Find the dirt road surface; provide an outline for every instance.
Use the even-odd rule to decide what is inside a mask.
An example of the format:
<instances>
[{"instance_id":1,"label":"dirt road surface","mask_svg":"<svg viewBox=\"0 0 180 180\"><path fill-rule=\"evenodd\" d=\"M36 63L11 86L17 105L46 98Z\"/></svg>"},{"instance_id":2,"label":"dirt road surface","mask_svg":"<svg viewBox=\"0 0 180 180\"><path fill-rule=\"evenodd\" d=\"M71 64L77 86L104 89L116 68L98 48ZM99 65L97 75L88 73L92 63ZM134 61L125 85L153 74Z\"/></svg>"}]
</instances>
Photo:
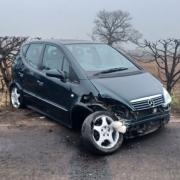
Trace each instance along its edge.
<instances>
[{"instance_id":1,"label":"dirt road surface","mask_svg":"<svg viewBox=\"0 0 180 180\"><path fill-rule=\"evenodd\" d=\"M84 149L81 142L80 134L64 127L30 110L23 110L19 111L4 111L0 112L0 180L73 180L89 180L93 179L102 180L171 180L180 180L180 118L173 118L166 128L147 136L126 141L118 152L108 156L99 156L93 155Z\"/></svg>"}]
</instances>

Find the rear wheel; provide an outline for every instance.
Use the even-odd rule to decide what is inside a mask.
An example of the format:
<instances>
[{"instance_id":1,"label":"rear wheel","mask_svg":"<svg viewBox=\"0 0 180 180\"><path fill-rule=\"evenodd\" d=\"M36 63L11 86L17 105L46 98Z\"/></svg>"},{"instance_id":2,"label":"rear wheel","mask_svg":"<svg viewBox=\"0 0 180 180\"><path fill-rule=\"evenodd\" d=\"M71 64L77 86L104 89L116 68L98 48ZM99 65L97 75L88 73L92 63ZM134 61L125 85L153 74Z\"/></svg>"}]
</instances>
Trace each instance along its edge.
<instances>
[{"instance_id":1,"label":"rear wheel","mask_svg":"<svg viewBox=\"0 0 180 180\"><path fill-rule=\"evenodd\" d=\"M115 121L115 118L109 113L105 111L101 111L93 113L86 118L84 122L82 127L82 131L81 131L84 144L87 148L95 153L102 154L108 154L112 153L118 149L122 144L123 140L123 135L114 129L111 125L112 122Z\"/></svg>"},{"instance_id":2,"label":"rear wheel","mask_svg":"<svg viewBox=\"0 0 180 180\"><path fill-rule=\"evenodd\" d=\"M14 86L11 88L10 97L12 107L17 109L22 108L24 104L22 103L24 103L23 100L23 96L21 91L15 86Z\"/></svg>"}]
</instances>

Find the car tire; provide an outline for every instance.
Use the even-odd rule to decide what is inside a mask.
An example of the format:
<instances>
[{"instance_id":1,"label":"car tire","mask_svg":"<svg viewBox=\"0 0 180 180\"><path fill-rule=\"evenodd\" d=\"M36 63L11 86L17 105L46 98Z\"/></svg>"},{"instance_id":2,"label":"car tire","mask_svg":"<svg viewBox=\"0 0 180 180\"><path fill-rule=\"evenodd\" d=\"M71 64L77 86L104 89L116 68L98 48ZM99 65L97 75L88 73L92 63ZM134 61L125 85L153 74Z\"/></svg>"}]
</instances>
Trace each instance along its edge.
<instances>
[{"instance_id":1,"label":"car tire","mask_svg":"<svg viewBox=\"0 0 180 180\"><path fill-rule=\"evenodd\" d=\"M84 120L81 131L83 143L86 148L92 152L97 154L101 154L105 155L106 154L110 154L116 151L122 145L123 141L123 134L122 134L117 131L111 126L110 125L113 121L117 120L112 114L106 111L98 111L91 114Z\"/></svg>"},{"instance_id":2,"label":"car tire","mask_svg":"<svg viewBox=\"0 0 180 180\"><path fill-rule=\"evenodd\" d=\"M10 96L11 106L16 109L19 109L24 107L25 105L22 91L16 86L15 85L11 87L10 92Z\"/></svg>"}]
</instances>

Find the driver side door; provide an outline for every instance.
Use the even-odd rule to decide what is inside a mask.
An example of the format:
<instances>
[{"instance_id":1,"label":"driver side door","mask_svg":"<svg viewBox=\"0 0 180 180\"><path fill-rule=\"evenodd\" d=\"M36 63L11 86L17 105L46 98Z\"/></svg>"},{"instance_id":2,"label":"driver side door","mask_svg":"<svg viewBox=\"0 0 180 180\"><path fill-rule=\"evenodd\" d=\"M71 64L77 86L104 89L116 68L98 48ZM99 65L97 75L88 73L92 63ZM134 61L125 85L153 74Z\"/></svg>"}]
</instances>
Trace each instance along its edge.
<instances>
[{"instance_id":1,"label":"driver side door","mask_svg":"<svg viewBox=\"0 0 180 180\"><path fill-rule=\"evenodd\" d=\"M65 59L64 53L63 52L59 47L55 45L47 44L45 47L44 53L41 66L41 75L40 82L42 82L41 91L41 96L44 100L46 107L47 111L46 112L51 116L57 120L67 125L70 123L69 111L70 109L69 103L71 100L71 91L70 84L66 82L61 81L59 78L55 77L51 77L47 75L47 72L51 70L61 71L62 70Z\"/></svg>"}]
</instances>

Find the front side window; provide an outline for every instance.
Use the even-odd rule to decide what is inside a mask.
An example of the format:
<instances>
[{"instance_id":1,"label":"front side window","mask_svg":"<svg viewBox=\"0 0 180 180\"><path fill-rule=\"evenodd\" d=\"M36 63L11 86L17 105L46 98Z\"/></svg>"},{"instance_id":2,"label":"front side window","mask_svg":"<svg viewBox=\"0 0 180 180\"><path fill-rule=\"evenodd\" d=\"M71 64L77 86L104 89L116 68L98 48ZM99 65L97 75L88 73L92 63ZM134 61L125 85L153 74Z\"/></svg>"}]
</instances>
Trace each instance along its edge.
<instances>
[{"instance_id":1,"label":"front side window","mask_svg":"<svg viewBox=\"0 0 180 180\"><path fill-rule=\"evenodd\" d=\"M111 47L107 45L103 44L69 44L71 45L66 45L66 46L70 51L84 70L87 72L98 72L107 70L115 68L130 69L136 69L137 71L137 67L131 62L123 55L122 54Z\"/></svg>"},{"instance_id":2,"label":"front side window","mask_svg":"<svg viewBox=\"0 0 180 180\"><path fill-rule=\"evenodd\" d=\"M78 80L78 79L72 67L69 62L65 57L64 59L62 69L62 70L65 74L67 78L70 82L76 82L77 84Z\"/></svg>"},{"instance_id":3,"label":"front side window","mask_svg":"<svg viewBox=\"0 0 180 180\"><path fill-rule=\"evenodd\" d=\"M46 46L43 59L42 68L42 69L47 70L55 69L60 70L62 69L62 65L64 56L62 52L61 53L60 49L55 46L50 45L46 45Z\"/></svg>"},{"instance_id":4,"label":"front side window","mask_svg":"<svg viewBox=\"0 0 180 180\"><path fill-rule=\"evenodd\" d=\"M69 62L66 57L65 57L63 52L57 47L52 45L46 45L43 58L42 65L42 70L59 70L63 71L65 75L67 80L73 82L77 81L77 78Z\"/></svg>"},{"instance_id":5,"label":"front side window","mask_svg":"<svg viewBox=\"0 0 180 180\"><path fill-rule=\"evenodd\" d=\"M28 49L26 54L26 58L29 64L34 67L37 68L39 64L43 48L43 44L31 44Z\"/></svg>"}]
</instances>

